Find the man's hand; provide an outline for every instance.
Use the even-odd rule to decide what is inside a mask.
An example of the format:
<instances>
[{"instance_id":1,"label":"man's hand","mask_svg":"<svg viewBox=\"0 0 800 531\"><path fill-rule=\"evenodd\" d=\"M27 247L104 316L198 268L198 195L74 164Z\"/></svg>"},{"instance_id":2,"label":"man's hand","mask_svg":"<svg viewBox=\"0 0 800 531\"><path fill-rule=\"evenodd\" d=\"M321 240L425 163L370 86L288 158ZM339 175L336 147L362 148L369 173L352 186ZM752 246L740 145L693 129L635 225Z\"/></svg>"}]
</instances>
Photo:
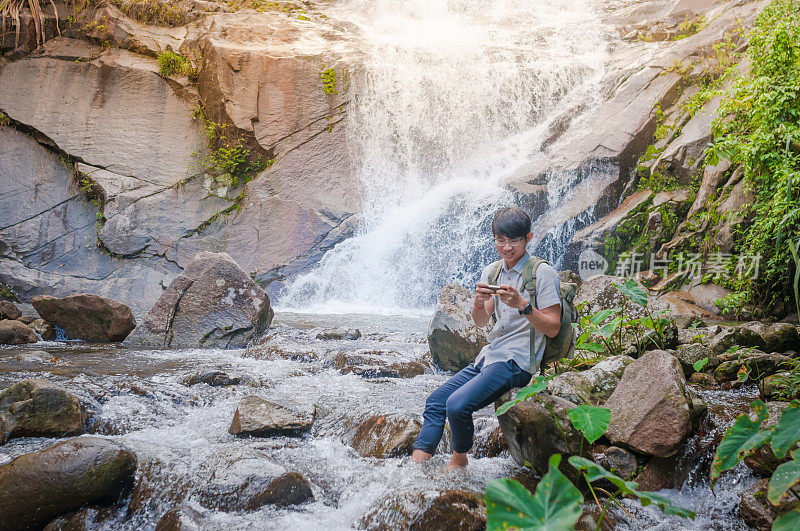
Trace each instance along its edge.
<instances>
[{"instance_id":1,"label":"man's hand","mask_svg":"<svg viewBox=\"0 0 800 531\"><path fill-rule=\"evenodd\" d=\"M488 288L488 284L483 282L479 282L476 288L475 305L480 306L484 304L492 298L493 292Z\"/></svg>"},{"instance_id":2,"label":"man's hand","mask_svg":"<svg viewBox=\"0 0 800 531\"><path fill-rule=\"evenodd\" d=\"M496 292L502 302L511 307L521 310L527 306L528 302L521 295L516 288L510 285L500 285L501 289Z\"/></svg>"}]
</instances>

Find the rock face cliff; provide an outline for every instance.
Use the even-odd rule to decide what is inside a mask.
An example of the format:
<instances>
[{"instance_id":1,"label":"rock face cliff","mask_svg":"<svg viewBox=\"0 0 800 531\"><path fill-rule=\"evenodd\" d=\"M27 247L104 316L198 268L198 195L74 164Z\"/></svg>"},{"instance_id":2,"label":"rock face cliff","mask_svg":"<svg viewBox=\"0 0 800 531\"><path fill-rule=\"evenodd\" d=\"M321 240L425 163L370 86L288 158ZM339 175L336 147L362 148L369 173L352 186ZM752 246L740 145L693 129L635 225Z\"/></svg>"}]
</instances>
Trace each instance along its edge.
<instances>
[{"instance_id":1,"label":"rock face cliff","mask_svg":"<svg viewBox=\"0 0 800 531\"><path fill-rule=\"evenodd\" d=\"M266 289L318 261L325 251L352 233L359 210L360 187L347 144L347 109L352 96L347 78L360 68L346 26L330 21L315 7L283 2L259 11L200 1L165 3L160 19L134 9L136 2L115 2L74 13L61 4L57 14L46 8L46 43L38 48L29 12L22 17L20 43L2 39L0 65L0 287L24 301L40 294L62 296L80 292L98 293L126 303L140 317L199 251L226 252ZM567 248L580 253L586 234L572 235L615 209L631 182L639 157L652 142L664 110L676 103L713 68L715 44L729 38L736 42L765 2L706 0L601 2L599 23L607 25L611 50L594 109L574 108L555 118L540 161L519 169L507 182L536 215L536 252ZM707 141L712 101L657 160L686 178ZM185 57L187 68L165 72L159 61L173 52ZM237 162L252 170L240 176L228 167ZM232 157L244 154L252 164Z\"/></svg>"},{"instance_id":2,"label":"rock face cliff","mask_svg":"<svg viewBox=\"0 0 800 531\"><path fill-rule=\"evenodd\" d=\"M358 193L350 174L341 123L347 111L346 64L333 56L330 40L336 36L321 24L280 13L246 11L230 13L199 12L188 25L174 28L139 24L112 5L98 9L91 8L67 19L70 9L60 6L62 35L50 39L38 50L23 31L21 46L5 48L7 58L0 60L0 226L0 283L24 301L37 294L63 295L85 290L126 301L139 316L150 307L169 283L199 251L226 251L258 280L267 283L300 264L316 261L323 251L348 233L346 221L358 210ZM238 180L212 166L226 155L213 150L237 145L237 140L247 153L273 163L263 171ZM195 72L162 75L156 55L173 51L191 59ZM207 136L217 129L234 142L214 145ZM327 86L320 76L327 71Z\"/></svg>"}]
</instances>

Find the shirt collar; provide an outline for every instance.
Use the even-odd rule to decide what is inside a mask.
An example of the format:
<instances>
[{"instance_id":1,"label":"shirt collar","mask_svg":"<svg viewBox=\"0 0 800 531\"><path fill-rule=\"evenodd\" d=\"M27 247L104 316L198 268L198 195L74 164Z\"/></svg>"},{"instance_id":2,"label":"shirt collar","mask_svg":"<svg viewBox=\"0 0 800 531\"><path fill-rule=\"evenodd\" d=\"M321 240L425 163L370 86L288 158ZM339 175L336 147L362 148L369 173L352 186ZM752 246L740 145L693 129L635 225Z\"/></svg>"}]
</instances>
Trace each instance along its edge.
<instances>
[{"instance_id":1,"label":"shirt collar","mask_svg":"<svg viewBox=\"0 0 800 531\"><path fill-rule=\"evenodd\" d=\"M526 251L526 252L515 265L511 269L515 271L521 275L524 267L527 261L531 258L530 254ZM507 272L509 271L506 264L503 260L502 269Z\"/></svg>"}]
</instances>

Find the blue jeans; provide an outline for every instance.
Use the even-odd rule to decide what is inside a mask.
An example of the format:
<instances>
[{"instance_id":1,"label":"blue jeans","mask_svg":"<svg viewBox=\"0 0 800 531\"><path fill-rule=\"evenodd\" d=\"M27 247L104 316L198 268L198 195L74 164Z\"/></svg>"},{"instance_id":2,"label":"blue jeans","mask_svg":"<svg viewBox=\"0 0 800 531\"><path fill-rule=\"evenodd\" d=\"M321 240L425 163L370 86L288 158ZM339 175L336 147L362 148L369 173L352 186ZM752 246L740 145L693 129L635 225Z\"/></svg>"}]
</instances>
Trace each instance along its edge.
<instances>
[{"instance_id":1,"label":"blue jeans","mask_svg":"<svg viewBox=\"0 0 800 531\"><path fill-rule=\"evenodd\" d=\"M482 359L477 365L471 364L457 373L437 389L428 397L423 417L423 426L412 448L433 454L441 439L446 419L449 421L454 452L465 453L473 446L474 427L472 417L472 413L492 403L511 388L525 386L531 380L532 374L522 370L513 360L493 363L484 368Z\"/></svg>"}]
</instances>

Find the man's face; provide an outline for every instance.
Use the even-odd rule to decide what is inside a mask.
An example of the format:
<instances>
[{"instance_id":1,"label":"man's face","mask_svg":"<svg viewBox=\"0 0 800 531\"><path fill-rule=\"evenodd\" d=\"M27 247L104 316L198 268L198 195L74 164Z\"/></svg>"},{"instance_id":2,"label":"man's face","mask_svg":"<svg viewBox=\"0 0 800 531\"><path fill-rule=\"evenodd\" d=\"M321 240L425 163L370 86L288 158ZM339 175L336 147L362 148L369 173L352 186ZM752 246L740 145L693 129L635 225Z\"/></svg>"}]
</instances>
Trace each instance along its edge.
<instances>
[{"instance_id":1,"label":"man's face","mask_svg":"<svg viewBox=\"0 0 800 531\"><path fill-rule=\"evenodd\" d=\"M498 252L506 262L515 263L525 254L527 244L532 238L532 233L528 233L525 238L509 238L505 236L497 235L494 236L495 245Z\"/></svg>"}]
</instances>

